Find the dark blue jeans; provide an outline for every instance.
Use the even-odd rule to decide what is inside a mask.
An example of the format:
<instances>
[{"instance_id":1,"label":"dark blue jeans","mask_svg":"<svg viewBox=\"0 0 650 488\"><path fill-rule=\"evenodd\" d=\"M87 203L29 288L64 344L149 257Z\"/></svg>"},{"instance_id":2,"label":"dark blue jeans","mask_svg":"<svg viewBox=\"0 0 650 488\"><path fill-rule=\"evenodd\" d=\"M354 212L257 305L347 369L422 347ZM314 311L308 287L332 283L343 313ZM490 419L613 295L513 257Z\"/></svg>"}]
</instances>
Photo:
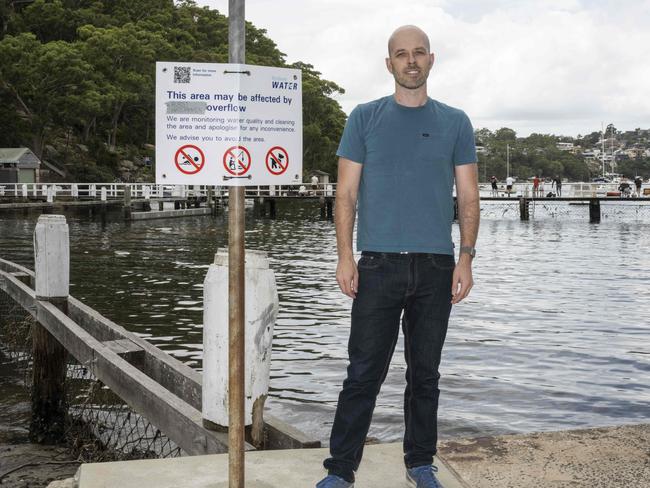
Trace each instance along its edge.
<instances>
[{"instance_id":1,"label":"dark blue jeans","mask_svg":"<svg viewBox=\"0 0 650 488\"><path fill-rule=\"evenodd\" d=\"M431 463L436 452L439 366L451 308L451 283L455 264L453 255L433 254L363 252L358 264L359 276L358 292L352 306L351 327L348 349L349 365L339 398L330 440L330 456L323 464L330 474L335 474L351 482L362 458L364 443L369 429L377 395L386 376L399 333L400 317L405 341L405 357L407 365L404 404L405 431L403 444L405 465L409 468Z\"/></svg>"}]
</instances>

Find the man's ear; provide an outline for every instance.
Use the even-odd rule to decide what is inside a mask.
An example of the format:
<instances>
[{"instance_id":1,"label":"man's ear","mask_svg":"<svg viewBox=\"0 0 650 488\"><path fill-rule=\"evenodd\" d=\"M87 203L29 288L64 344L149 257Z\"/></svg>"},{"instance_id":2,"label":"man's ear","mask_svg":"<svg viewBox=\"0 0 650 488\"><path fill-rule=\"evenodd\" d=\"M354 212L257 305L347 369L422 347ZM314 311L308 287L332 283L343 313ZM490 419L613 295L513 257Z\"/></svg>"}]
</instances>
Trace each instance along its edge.
<instances>
[{"instance_id":1,"label":"man's ear","mask_svg":"<svg viewBox=\"0 0 650 488\"><path fill-rule=\"evenodd\" d=\"M393 74L393 69L392 64L389 56L385 58L386 66L387 68L390 73Z\"/></svg>"}]
</instances>

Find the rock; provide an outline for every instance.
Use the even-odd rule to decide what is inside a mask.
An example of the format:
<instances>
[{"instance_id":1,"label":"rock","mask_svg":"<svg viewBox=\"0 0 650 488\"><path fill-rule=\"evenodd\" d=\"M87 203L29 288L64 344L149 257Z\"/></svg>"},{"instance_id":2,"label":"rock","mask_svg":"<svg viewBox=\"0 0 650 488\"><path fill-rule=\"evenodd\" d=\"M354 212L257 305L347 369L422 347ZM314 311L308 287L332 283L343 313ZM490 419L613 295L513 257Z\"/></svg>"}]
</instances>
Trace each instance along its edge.
<instances>
[{"instance_id":1,"label":"rock","mask_svg":"<svg viewBox=\"0 0 650 488\"><path fill-rule=\"evenodd\" d=\"M155 151L155 145L151 144L143 144L143 148L147 150Z\"/></svg>"},{"instance_id":2,"label":"rock","mask_svg":"<svg viewBox=\"0 0 650 488\"><path fill-rule=\"evenodd\" d=\"M127 160L121 160L119 164L123 169L132 170L135 168L135 164L133 161Z\"/></svg>"},{"instance_id":3,"label":"rock","mask_svg":"<svg viewBox=\"0 0 650 488\"><path fill-rule=\"evenodd\" d=\"M77 144L77 148L81 151L87 153L89 152L89 148L86 145L82 144Z\"/></svg>"},{"instance_id":4,"label":"rock","mask_svg":"<svg viewBox=\"0 0 650 488\"><path fill-rule=\"evenodd\" d=\"M58 480L52 481L48 486L47 484L47 488L78 488L78 483L76 479L74 478L66 478L68 479Z\"/></svg>"}]
</instances>

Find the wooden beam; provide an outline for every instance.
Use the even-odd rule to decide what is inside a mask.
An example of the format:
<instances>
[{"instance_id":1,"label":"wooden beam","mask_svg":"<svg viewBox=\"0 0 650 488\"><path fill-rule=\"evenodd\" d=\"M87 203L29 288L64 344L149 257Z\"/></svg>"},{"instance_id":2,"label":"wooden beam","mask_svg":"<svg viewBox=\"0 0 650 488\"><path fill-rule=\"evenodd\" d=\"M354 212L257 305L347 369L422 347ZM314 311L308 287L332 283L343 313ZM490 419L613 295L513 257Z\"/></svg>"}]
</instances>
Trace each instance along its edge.
<instances>
[{"instance_id":1,"label":"wooden beam","mask_svg":"<svg viewBox=\"0 0 650 488\"><path fill-rule=\"evenodd\" d=\"M142 338L125 329L70 295L68 302L68 315L78 326L99 341L112 341L127 339L144 351L144 363L141 371L166 389L200 412L202 407L202 374L179 361ZM267 444L267 448L274 449L321 447L320 441L308 438L305 434L266 412L264 416ZM34 290L15 279L10 279L10 275L0 272L0 289L6 292L36 319L35 295ZM33 275L31 271L9 262L0 260L0 269L4 268L13 270L18 267Z\"/></svg>"}]
</instances>

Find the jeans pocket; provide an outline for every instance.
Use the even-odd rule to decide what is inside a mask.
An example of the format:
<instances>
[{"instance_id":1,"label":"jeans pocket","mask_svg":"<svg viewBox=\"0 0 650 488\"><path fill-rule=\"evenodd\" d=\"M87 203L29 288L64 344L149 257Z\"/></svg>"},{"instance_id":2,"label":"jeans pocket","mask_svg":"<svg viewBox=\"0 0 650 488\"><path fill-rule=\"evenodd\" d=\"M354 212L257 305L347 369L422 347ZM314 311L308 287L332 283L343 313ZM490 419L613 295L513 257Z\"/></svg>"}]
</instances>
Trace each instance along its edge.
<instances>
[{"instance_id":1,"label":"jeans pocket","mask_svg":"<svg viewBox=\"0 0 650 488\"><path fill-rule=\"evenodd\" d=\"M428 259L435 268L447 271L455 269L456 264L455 259L453 255L445 254L431 254Z\"/></svg>"},{"instance_id":2,"label":"jeans pocket","mask_svg":"<svg viewBox=\"0 0 650 488\"><path fill-rule=\"evenodd\" d=\"M380 266L381 262L381 258L379 256L371 255L362 255L357 264L358 268L370 270L371 269L376 269Z\"/></svg>"}]
</instances>

